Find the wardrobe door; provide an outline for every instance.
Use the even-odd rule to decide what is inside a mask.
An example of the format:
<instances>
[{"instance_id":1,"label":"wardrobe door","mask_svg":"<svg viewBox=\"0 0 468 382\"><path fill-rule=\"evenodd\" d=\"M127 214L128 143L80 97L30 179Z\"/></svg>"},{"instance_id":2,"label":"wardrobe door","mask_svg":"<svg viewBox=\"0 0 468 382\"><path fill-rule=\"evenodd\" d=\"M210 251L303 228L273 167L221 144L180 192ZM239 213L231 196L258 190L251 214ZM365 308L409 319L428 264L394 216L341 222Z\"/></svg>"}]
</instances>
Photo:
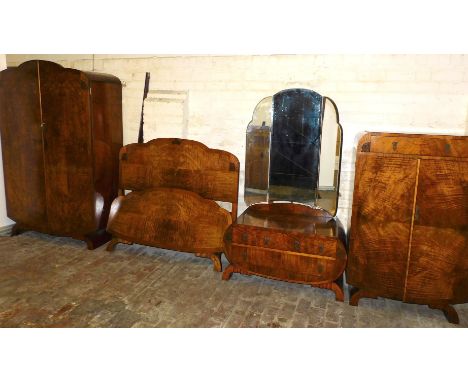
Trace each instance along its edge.
<instances>
[{"instance_id":1,"label":"wardrobe door","mask_svg":"<svg viewBox=\"0 0 468 382\"><path fill-rule=\"evenodd\" d=\"M45 168L47 207L50 228L52 233L76 236L90 232L96 229L96 223L94 207L93 172L90 108L90 98L88 80L82 72L71 69L65 69L56 64L41 61L39 65L40 69L40 87L42 103L42 116L44 124Z\"/></svg>"},{"instance_id":2,"label":"wardrobe door","mask_svg":"<svg viewBox=\"0 0 468 382\"><path fill-rule=\"evenodd\" d=\"M112 201L117 197L118 190L119 168L119 151L122 146L122 98L121 86L120 82L91 81L92 99L92 126L94 157L94 182L97 198L102 197L103 203L96 203L97 216L101 218L99 228L105 229L107 225L107 221ZM89 79L89 73L87 75Z\"/></svg>"},{"instance_id":3,"label":"wardrobe door","mask_svg":"<svg viewBox=\"0 0 468 382\"><path fill-rule=\"evenodd\" d=\"M11 68L0 72L0 126L7 209L8 216L22 226L41 231L47 231L47 221L44 179L44 165L38 77L38 69L37 62L33 61L22 65L18 68Z\"/></svg>"},{"instance_id":4,"label":"wardrobe door","mask_svg":"<svg viewBox=\"0 0 468 382\"><path fill-rule=\"evenodd\" d=\"M455 303L467 301L468 295L468 159L440 158L433 159L421 159L420 163L418 187L415 212L414 225L408 271L408 277L405 300L412 302L429 303L435 300L447 300Z\"/></svg>"},{"instance_id":5,"label":"wardrobe door","mask_svg":"<svg viewBox=\"0 0 468 382\"><path fill-rule=\"evenodd\" d=\"M417 159L391 155L368 153L359 153L356 163L355 184L353 200L350 248L350 255L348 259L347 280L351 285L374 292L383 297L398 299L403 297L412 220L417 172Z\"/></svg>"}]
</instances>

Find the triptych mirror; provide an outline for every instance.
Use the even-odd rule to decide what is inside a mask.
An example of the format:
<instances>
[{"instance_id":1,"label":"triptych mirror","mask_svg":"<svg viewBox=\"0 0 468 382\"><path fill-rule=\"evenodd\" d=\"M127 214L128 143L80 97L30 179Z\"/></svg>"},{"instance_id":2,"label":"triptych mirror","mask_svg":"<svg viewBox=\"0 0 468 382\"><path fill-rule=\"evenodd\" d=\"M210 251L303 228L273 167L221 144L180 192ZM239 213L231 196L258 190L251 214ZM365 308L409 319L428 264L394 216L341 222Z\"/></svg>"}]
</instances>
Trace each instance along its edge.
<instances>
[{"instance_id":1,"label":"triptych mirror","mask_svg":"<svg viewBox=\"0 0 468 382\"><path fill-rule=\"evenodd\" d=\"M308 89L287 89L261 100L255 108L252 119L247 128L245 176L245 187L244 198L247 205L262 202L288 201L301 203L321 208L336 216L339 192L339 184L342 142L342 131L336 106L332 100Z\"/></svg>"}]
</instances>

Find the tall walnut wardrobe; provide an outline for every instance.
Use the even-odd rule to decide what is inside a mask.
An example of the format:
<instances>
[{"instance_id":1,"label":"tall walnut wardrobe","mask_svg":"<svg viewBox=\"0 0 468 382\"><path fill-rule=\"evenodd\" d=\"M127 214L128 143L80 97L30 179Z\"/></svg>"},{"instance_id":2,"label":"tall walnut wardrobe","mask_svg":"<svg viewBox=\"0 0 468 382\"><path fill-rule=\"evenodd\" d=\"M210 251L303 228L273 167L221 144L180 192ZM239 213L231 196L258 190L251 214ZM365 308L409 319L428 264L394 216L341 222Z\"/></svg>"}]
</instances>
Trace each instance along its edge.
<instances>
[{"instance_id":1,"label":"tall walnut wardrobe","mask_svg":"<svg viewBox=\"0 0 468 382\"><path fill-rule=\"evenodd\" d=\"M450 322L458 323L458 315L451 304L468 303L468 136L425 135L384 133L368 133L362 137L358 145L357 154L348 263L346 272L347 282L358 289L353 292L350 299L351 305L357 305L361 297L382 297L420 304L443 310Z\"/></svg>"},{"instance_id":2,"label":"tall walnut wardrobe","mask_svg":"<svg viewBox=\"0 0 468 382\"><path fill-rule=\"evenodd\" d=\"M55 63L37 60L27 62L0 72L0 125L7 209L8 216L16 222L13 233L25 230L33 230L63 236L70 236L87 242L88 248L92 249L108 241L110 237L105 231L111 203L117 195L118 175L118 154L122 144L122 88L120 80L114 76L65 68Z\"/></svg>"}]
</instances>

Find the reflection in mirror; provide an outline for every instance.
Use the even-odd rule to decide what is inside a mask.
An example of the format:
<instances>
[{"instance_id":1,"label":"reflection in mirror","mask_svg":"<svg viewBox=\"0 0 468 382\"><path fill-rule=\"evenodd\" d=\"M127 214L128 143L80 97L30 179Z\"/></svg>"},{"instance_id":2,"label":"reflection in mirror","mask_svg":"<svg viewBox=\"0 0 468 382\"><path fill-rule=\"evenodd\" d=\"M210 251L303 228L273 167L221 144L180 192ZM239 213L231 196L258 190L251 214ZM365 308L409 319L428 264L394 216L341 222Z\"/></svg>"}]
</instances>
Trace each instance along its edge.
<instances>
[{"instance_id":1,"label":"reflection in mirror","mask_svg":"<svg viewBox=\"0 0 468 382\"><path fill-rule=\"evenodd\" d=\"M246 160L245 169L245 195L249 195L247 205L267 201L269 170L269 163L270 135L272 123L272 97L268 97L261 100L254 110L252 119L247 128L246 147L246 155L249 160Z\"/></svg>"},{"instance_id":2,"label":"reflection in mirror","mask_svg":"<svg viewBox=\"0 0 468 382\"><path fill-rule=\"evenodd\" d=\"M283 90L273 96L273 121L270 150L269 189L269 200L293 200L311 204L315 202L318 183L318 172L319 168L322 103L322 97L317 93L300 89Z\"/></svg>"},{"instance_id":3,"label":"reflection in mirror","mask_svg":"<svg viewBox=\"0 0 468 382\"><path fill-rule=\"evenodd\" d=\"M322 129L319 178L318 195L316 205L328 211L334 215L336 214L339 191L339 186L342 142L342 130L338 120L338 112L333 101L324 96L324 111L322 125Z\"/></svg>"},{"instance_id":4,"label":"reflection in mirror","mask_svg":"<svg viewBox=\"0 0 468 382\"><path fill-rule=\"evenodd\" d=\"M335 215L337 206L342 136L342 132L335 104L330 99L310 90L304 89L287 89L263 99L255 108L252 119L247 128L245 176L245 188L244 199L248 205L260 202L288 201L302 203L322 208Z\"/></svg>"}]
</instances>

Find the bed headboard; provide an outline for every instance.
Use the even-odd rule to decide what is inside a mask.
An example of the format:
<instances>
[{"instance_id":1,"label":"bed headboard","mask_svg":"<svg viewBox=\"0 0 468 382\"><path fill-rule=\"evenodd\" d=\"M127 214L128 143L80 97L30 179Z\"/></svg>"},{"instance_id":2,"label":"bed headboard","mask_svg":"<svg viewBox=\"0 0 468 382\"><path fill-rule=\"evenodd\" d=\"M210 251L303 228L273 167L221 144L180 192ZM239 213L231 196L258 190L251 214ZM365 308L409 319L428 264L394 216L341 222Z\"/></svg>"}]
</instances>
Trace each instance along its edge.
<instances>
[{"instance_id":1,"label":"bed headboard","mask_svg":"<svg viewBox=\"0 0 468 382\"><path fill-rule=\"evenodd\" d=\"M165 187L183 189L194 192L207 199L232 203L232 215L234 220L237 216L238 191L239 179L239 161L236 156L226 151L215 149L211 149L199 142L187 139L169 138L158 138L143 144L134 143L124 146L120 151L120 163L119 186L121 194L126 190L139 191L159 187Z\"/></svg>"}]
</instances>

